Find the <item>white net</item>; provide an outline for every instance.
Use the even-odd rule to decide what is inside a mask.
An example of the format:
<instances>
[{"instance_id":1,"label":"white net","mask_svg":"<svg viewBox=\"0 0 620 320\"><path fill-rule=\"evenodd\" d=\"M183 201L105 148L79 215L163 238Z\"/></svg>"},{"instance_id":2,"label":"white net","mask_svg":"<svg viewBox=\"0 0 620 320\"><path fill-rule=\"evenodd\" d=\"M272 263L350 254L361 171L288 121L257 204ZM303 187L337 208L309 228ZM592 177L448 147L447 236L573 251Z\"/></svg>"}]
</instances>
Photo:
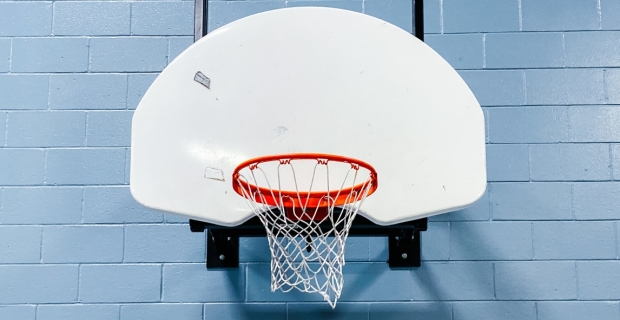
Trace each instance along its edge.
<instances>
[{"instance_id":1,"label":"white net","mask_svg":"<svg viewBox=\"0 0 620 320\"><path fill-rule=\"evenodd\" d=\"M239 187L238 192L244 196L252 210L260 219L265 227L271 252L271 291L279 289L285 292L295 289L309 293L320 293L333 309L343 289L343 279L342 268L345 263L344 257L346 240L353 220L366 197L376 189L376 181L369 170L353 163L347 163L318 159L283 159L273 162L255 163L240 171L236 177ZM330 189L330 185L336 185L336 189ZM284 184L292 188L283 188Z\"/></svg>"}]
</instances>

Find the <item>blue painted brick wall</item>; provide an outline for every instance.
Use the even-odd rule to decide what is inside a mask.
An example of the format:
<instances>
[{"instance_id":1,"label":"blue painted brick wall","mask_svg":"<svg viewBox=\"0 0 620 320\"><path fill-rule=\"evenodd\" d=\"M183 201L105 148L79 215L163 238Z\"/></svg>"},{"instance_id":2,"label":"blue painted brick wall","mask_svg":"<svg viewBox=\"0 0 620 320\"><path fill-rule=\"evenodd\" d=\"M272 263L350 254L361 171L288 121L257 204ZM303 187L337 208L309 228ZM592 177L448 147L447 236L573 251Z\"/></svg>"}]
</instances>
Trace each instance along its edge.
<instances>
[{"instance_id":1,"label":"blue painted brick wall","mask_svg":"<svg viewBox=\"0 0 620 320\"><path fill-rule=\"evenodd\" d=\"M265 239L241 238L239 269L207 271L204 266L205 235L190 233L186 218L146 209L134 201L128 189L131 118L139 100L160 71L193 42L193 1L0 1L0 319L34 320L227 319L539 319L620 319L620 248L620 0L425 0L427 43L457 69L483 106L486 115L488 190L471 208L430 218L429 230L422 235L422 267L415 270L390 270L387 266L387 241L383 238L350 238L347 246L344 291L336 310L331 310L318 295L270 292L269 250ZM294 6L329 6L365 13L387 20L411 32L411 0L265 0L231 1L209 1L209 30L256 12Z\"/></svg>"}]
</instances>

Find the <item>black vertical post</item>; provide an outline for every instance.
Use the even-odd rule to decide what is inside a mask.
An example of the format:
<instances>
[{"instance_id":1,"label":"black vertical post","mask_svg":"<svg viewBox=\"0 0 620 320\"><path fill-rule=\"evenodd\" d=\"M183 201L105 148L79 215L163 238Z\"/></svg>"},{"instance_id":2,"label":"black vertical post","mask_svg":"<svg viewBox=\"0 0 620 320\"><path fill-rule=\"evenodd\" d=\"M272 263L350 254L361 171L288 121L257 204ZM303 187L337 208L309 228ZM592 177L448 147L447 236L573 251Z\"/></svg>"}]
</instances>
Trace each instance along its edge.
<instances>
[{"instance_id":1,"label":"black vertical post","mask_svg":"<svg viewBox=\"0 0 620 320\"><path fill-rule=\"evenodd\" d=\"M208 32L208 2L210 1L206 0L203 0L203 13L202 36L205 36Z\"/></svg>"},{"instance_id":2,"label":"black vertical post","mask_svg":"<svg viewBox=\"0 0 620 320\"><path fill-rule=\"evenodd\" d=\"M413 28L414 26L414 34L416 37L422 41L424 41L424 19L423 4L423 0L412 0L413 2L413 11L414 23Z\"/></svg>"}]
</instances>

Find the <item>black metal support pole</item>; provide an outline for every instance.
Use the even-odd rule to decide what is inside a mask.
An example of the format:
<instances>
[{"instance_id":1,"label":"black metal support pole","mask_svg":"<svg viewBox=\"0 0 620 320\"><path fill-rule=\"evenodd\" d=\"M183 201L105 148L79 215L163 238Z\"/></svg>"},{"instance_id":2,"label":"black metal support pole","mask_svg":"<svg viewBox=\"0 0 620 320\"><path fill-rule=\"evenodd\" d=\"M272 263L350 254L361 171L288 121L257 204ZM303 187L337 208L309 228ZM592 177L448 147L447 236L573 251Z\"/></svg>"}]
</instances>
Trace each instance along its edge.
<instances>
[{"instance_id":1,"label":"black metal support pole","mask_svg":"<svg viewBox=\"0 0 620 320\"><path fill-rule=\"evenodd\" d=\"M419 39L424 42L424 19L423 4L423 0L412 0L414 23L413 28L414 26L414 35Z\"/></svg>"},{"instance_id":2,"label":"black metal support pole","mask_svg":"<svg viewBox=\"0 0 620 320\"><path fill-rule=\"evenodd\" d=\"M194 23L194 43L200 39L207 34L208 30L208 0L195 0Z\"/></svg>"},{"instance_id":3,"label":"black metal support pole","mask_svg":"<svg viewBox=\"0 0 620 320\"><path fill-rule=\"evenodd\" d=\"M203 0L203 25L202 36L205 36L208 32L208 5L209 1L207 0Z\"/></svg>"}]
</instances>

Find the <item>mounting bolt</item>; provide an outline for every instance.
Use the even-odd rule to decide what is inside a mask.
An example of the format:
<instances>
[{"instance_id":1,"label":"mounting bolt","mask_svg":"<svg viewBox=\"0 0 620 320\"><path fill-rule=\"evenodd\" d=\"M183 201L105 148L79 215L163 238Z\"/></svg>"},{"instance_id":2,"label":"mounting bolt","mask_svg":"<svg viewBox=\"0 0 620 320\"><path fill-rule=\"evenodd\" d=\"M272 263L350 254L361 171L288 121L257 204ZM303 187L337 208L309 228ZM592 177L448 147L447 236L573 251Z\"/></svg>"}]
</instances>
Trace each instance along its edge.
<instances>
[{"instance_id":1,"label":"mounting bolt","mask_svg":"<svg viewBox=\"0 0 620 320\"><path fill-rule=\"evenodd\" d=\"M399 240L399 236L395 236L395 240Z\"/></svg>"},{"instance_id":2,"label":"mounting bolt","mask_svg":"<svg viewBox=\"0 0 620 320\"><path fill-rule=\"evenodd\" d=\"M404 259L407 259L408 256L407 253L404 253L400 256Z\"/></svg>"},{"instance_id":3,"label":"mounting bolt","mask_svg":"<svg viewBox=\"0 0 620 320\"><path fill-rule=\"evenodd\" d=\"M227 240L230 241L231 239L231 237L227 237Z\"/></svg>"},{"instance_id":4,"label":"mounting bolt","mask_svg":"<svg viewBox=\"0 0 620 320\"><path fill-rule=\"evenodd\" d=\"M225 255L221 254L219 257L220 260L224 260L225 259Z\"/></svg>"}]
</instances>

